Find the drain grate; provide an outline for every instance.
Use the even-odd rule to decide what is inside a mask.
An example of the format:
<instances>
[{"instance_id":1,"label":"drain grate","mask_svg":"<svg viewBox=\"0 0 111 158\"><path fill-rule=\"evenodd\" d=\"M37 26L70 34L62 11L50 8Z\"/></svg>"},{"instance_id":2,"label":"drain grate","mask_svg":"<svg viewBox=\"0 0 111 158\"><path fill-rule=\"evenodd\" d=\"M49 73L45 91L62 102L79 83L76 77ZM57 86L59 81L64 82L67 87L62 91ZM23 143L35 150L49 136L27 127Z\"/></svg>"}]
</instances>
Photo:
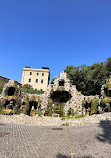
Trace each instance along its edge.
<instances>
[{"instance_id":1,"label":"drain grate","mask_svg":"<svg viewBox=\"0 0 111 158\"><path fill-rule=\"evenodd\" d=\"M6 125L5 124L1 124L0 122L0 126L2 125Z\"/></svg>"},{"instance_id":2,"label":"drain grate","mask_svg":"<svg viewBox=\"0 0 111 158\"><path fill-rule=\"evenodd\" d=\"M63 128L52 128L52 130L63 130Z\"/></svg>"},{"instance_id":3,"label":"drain grate","mask_svg":"<svg viewBox=\"0 0 111 158\"><path fill-rule=\"evenodd\" d=\"M10 133L4 132L0 132L0 137L2 137Z\"/></svg>"}]
</instances>

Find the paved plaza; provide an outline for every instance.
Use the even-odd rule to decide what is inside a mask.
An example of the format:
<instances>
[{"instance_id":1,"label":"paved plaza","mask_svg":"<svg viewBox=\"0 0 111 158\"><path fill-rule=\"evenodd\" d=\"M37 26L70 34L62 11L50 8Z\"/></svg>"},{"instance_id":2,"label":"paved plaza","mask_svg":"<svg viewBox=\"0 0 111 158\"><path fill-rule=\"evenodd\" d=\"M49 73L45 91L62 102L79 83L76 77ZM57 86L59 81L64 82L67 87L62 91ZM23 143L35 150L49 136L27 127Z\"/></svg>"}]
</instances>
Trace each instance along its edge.
<instances>
[{"instance_id":1,"label":"paved plaza","mask_svg":"<svg viewBox=\"0 0 111 158\"><path fill-rule=\"evenodd\" d=\"M0 122L0 158L70 158L72 154L73 156L71 157L76 158L110 158L111 156L111 121L105 120L107 121L101 121L100 124L91 125L79 126L72 126L74 127L64 126L57 127L52 126L48 127L32 125L22 124L2 124L2 122Z\"/></svg>"}]
</instances>

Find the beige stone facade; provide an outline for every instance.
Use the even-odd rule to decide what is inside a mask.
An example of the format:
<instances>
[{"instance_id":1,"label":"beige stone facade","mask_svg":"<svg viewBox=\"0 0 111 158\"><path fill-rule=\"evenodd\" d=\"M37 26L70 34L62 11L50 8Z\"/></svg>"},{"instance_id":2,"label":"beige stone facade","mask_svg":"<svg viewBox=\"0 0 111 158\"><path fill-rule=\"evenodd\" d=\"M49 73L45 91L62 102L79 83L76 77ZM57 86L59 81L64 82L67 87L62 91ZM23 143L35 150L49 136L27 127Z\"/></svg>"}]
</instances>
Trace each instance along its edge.
<instances>
[{"instance_id":1,"label":"beige stone facade","mask_svg":"<svg viewBox=\"0 0 111 158\"><path fill-rule=\"evenodd\" d=\"M40 69L26 68L23 69L22 79L21 83L22 85L25 84L30 84L35 90L39 90L46 91L46 89L49 83L50 77L50 70L47 68L42 67L44 68Z\"/></svg>"}]
</instances>

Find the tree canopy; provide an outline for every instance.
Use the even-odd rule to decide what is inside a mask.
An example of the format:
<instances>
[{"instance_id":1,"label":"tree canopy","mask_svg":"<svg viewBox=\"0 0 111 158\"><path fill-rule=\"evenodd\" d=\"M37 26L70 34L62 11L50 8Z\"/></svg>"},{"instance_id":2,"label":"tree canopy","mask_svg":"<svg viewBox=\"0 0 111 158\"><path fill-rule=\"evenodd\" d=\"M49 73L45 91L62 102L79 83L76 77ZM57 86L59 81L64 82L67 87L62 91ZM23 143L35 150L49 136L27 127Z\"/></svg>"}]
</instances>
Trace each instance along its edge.
<instances>
[{"instance_id":1,"label":"tree canopy","mask_svg":"<svg viewBox=\"0 0 111 158\"><path fill-rule=\"evenodd\" d=\"M77 67L72 65L66 67L65 71L67 74L67 76L70 80L73 85L76 85L77 89L83 93L85 95L100 95L101 90L101 86L105 83L105 80L109 78L110 76L111 78L111 57L109 58L104 62L96 63L90 66L82 65Z\"/></svg>"}]
</instances>

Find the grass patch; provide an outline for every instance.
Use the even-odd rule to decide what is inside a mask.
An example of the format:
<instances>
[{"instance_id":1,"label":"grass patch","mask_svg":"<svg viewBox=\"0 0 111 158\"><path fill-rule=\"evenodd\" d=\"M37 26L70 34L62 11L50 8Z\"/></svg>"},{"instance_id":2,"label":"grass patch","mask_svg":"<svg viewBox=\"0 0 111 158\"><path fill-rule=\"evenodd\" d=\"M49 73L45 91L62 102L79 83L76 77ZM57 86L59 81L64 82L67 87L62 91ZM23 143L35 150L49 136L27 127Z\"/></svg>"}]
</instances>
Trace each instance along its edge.
<instances>
[{"instance_id":1,"label":"grass patch","mask_svg":"<svg viewBox=\"0 0 111 158\"><path fill-rule=\"evenodd\" d=\"M85 115L75 114L75 119L79 119L80 118L85 117Z\"/></svg>"},{"instance_id":2,"label":"grass patch","mask_svg":"<svg viewBox=\"0 0 111 158\"><path fill-rule=\"evenodd\" d=\"M84 117L85 117L85 115L75 114L74 117L64 116L66 117L61 117L59 118L66 119L78 119Z\"/></svg>"}]
</instances>

